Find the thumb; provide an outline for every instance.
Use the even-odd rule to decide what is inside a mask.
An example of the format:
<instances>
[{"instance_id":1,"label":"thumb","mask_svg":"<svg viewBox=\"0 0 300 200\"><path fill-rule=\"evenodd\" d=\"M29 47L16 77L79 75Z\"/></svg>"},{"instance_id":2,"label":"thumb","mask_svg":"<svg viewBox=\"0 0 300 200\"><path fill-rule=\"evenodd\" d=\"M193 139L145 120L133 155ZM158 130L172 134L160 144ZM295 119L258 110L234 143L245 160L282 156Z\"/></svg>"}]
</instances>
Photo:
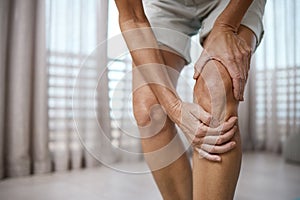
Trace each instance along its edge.
<instances>
[{"instance_id":1,"label":"thumb","mask_svg":"<svg viewBox=\"0 0 300 200\"><path fill-rule=\"evenodd\" d=\"M207 54L205 50L203 50L201 54L194 67L194 73L193 78L196 79L198 78L201 73L203 68L205 65L210 59L209 55Z\"/></svg>"}]
</instances>

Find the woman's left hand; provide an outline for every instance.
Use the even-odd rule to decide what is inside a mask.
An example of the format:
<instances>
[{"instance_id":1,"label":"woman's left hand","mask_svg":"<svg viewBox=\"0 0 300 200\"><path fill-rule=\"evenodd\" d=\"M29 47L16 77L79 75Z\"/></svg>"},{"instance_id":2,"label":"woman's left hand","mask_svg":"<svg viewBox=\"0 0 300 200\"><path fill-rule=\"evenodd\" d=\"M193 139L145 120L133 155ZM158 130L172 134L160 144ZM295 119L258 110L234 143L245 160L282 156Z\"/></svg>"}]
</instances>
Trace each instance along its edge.
<instances>
[{"instance_id":1,"label":"woman's left hand","mask_svg":"<svg viewBox=\"0 0 300 200\"><path fill-rule=\"evenodd\" d=\"M204 44L204 48L198 60L195 65L194 79L197 79L206 63L210 60L216 60L220 62L224 65L231 77L233 82L233 89L234 97L238 100L242 101L243 97L244 89L248 75L248 72L250 67L251 49L243 39L237 35L236 31L231 27L227 25L223 24L216 24L206 39Z\"/></svg>"}]
</instances>

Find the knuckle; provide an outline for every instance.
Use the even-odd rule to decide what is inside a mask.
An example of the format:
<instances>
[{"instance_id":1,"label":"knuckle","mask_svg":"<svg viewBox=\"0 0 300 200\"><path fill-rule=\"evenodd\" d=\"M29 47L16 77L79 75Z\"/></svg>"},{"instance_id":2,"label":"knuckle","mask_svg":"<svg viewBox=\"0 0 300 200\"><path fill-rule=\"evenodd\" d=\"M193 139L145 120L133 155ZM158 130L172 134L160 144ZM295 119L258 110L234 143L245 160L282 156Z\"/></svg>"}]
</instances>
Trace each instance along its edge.
<instances>
[{"instance_id":1,"label":"knuckle","mask_svg":"<svg viewBox=\"0 0 300 200\"><path fill-rule=\"evenodd\" d=\"M199 139L195 137L194 137L192 141L192 145L193 144L195 145L199 143Z\"/></svg>"},{"instance_id":2,"label":"knuckle","mask_svg":"<svg viewBox=\"0 0 300 200\"><path fill-rule=\"evenodd\" d=\"M197 134L198 137L204 137L205 135L200 129Z\"/></svg>"},{"instance_id":3,"label":"knuckle","mask_svg":"<svg viewBox=\"0 0 300 200\"><path fill-rule=\"evenodd\" d=\"M211 153L215 153L216 151L216 147L214 146L210 148L209 151Z\"/></svg>"},{"instance_id":4,"label":"knuckle","mask_svg":"<svg viewBox=\"0 0 300 200\"><path fill-rule=\"evenodd\" d=\"M196 139L194 139L196 138L192 139L192 144L195 144L196 143Z\"/></svg>"},{"instance_id":5,"label":"knuckle","mask_svg":"<svg viewBox=\"0 0 300 200\"><path fill-rule=\"evenodd\" d=\"M236 60L240 61L243 60L244 56L243 53L240 52L235 55Z\"/></svg>"},{"instance_id":6,"label":"knuckle","mask_svg":"<svg viewBox=\"0 0 300 200\"><path fill-rule=\"evenodd\" d=\"M235 60L234 56L230 53L226 52L224 55L224 58L229 62L233 62Z\"/></svg>"},{"instance_id":7,"label":"knuckle","mask_svg":"<svg viewBox=\"0 0 300 200\"><path fill-rule=\"evenodd\" d=\"M206 130L204 125L202 123L199 128L199 129L203 135L204 133L205 135L205 132Z\"/></svg>"},{"instance_id":8,"label":"knuckle","mask_svg":"<svg viewBox=\"0 0 300 200\"><path fill-rule=\"evenodd\" d=\"M219 145L223 143L223 137L221 135L217 140L217 144L219 144Z\"/></svg>"},{"instance_id":9,"label":"knuckle","mask_svg":"<svg viewBox=\"0 0 300 200\"><path fill-rule=\"evenodd\" d=\"M242 53L245 57L249 57L250 53L248 49L242 52Z\"/></svg>"},{"instance_id":10,"label":"knuckle","mask_svg":"<svg viewBox=\"0 0 300 200\"><path fill-rule=\"evenodd\" d=\"M239 69L235 68L233 69L230 71L229 71L231 76L233 79L233 81L235 81L239 82L240 77L241 77Z\"/></svg>"},{"instance_id":11,"label":"knuckle","mask_svg":"<svg viewBox=\"0 0 300 200\"><path fill-rule=\"evenodd\" d=\"M237 126L235 124L233 132L235 133L237 130Z\"/></svg>"}]
</instances>

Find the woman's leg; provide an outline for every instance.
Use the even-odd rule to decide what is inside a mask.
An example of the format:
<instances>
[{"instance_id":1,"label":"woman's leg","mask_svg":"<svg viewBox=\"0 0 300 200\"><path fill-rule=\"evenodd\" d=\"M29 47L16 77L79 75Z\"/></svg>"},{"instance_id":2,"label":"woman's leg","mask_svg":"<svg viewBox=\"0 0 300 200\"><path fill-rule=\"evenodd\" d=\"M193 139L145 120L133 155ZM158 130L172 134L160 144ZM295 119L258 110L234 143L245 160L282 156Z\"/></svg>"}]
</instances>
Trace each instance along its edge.
<instances>
[{"instance_id":1,"label":"woman's leg","mask_svg":"<svg viewBox=\"0 0 300 200\"><path fill-rule=\"evenodd\" d=\"M193 200L232 200L234 195L235 189L239 174L241 162L241 147L240 132L237 126L237 132L232 140L234 140L237 144L236 148L227 153L221 155L222 161L219 163L209 161L205 159L199 159L198 153L194 150L193 157ZM195 101L212 114L216 118L220 121L228 120L232 116L237 116L238 102L234 99L232 87L232 82L230 77L224 66L220 62L214 61L209 61L204 68L201 75L196 82L194 89L194 97ZM255 43L255 36L251 30L241 25L239 32L239 35L245 39L249 46L254 47Z\"/></svg>"},{"instance_id":2,"label":"woman's leg","mask_svg":"<svg viewBox=\"0 0 300 200\"><path fill-rule=\"evenodd\" d=\"M160 107L156 106L158 102L151 90L149 86L144 86L133 92L133 105L135 118L140 128L140 133L142 136L151 134L155 135L141 140L144 153L152 152L161 149L171 142L177 133L174 123L168 118ZM152 172L152 174L164 200L192 200L192 174L189 160L187 154L183 153L177 160L160 169L156 170L156 162L159 160L165 160L169 159L160 154L159 157L152 157L149 155L145 154L145 158ZM185 61L179 56L173 53L166 51L162 51L163 56L165 61L168 66L178 71L178 75L185 64ZM166 121L164 124L162 129L156 134L155 130L150 127L154 127L156 122L160 123L166 117ZM179 137L175 138L176 149L182 149L183 145ZM174 76L169 76L173 79L172 81L176 84L178 77ZM154 133L150 133L153 130Z\"/></svg>"}]
</instances>

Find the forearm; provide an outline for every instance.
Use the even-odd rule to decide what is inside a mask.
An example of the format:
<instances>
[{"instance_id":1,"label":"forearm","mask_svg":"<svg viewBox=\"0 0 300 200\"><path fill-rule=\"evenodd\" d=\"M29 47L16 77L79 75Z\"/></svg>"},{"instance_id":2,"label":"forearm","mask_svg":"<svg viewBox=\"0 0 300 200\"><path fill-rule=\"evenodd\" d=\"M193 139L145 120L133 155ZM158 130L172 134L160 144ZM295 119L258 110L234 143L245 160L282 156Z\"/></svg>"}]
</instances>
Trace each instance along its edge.
<instances>
[{"instance_id":1,"label":"forearm","mask_svg":"<svg viewBox=\"0 0 300 200\"><path fill-rule=\"evenodd\" d=\"M134 82L133 89L136 89L144 84L148 84L160 103L166 110L170 110L173 105L179 100L179 98L167 72L167 66L166 66L156 40L155 36L145 15L141 4L137 0L132 6L128 5L126 9L122 5L124 4L116 2L120 13L119 18L120 27L124 38L131 54L134 66L136 66L133 71L133 75L136 77ZM131 7L136 7L134 11L130 12Z\"/></svg>"},{"instance_id":2,"label":"forearm","mask_svg":"<svg viewBox=\"0 0 300 200\"><path fill-rule=\"evenodd\" d=\"M215 25L226 25L232 27L236 33L244 16L246 12L250 6L253 1L254 0L231 0L221 14L220 14L215 23Z\"/></svg>"}]
</instances>

